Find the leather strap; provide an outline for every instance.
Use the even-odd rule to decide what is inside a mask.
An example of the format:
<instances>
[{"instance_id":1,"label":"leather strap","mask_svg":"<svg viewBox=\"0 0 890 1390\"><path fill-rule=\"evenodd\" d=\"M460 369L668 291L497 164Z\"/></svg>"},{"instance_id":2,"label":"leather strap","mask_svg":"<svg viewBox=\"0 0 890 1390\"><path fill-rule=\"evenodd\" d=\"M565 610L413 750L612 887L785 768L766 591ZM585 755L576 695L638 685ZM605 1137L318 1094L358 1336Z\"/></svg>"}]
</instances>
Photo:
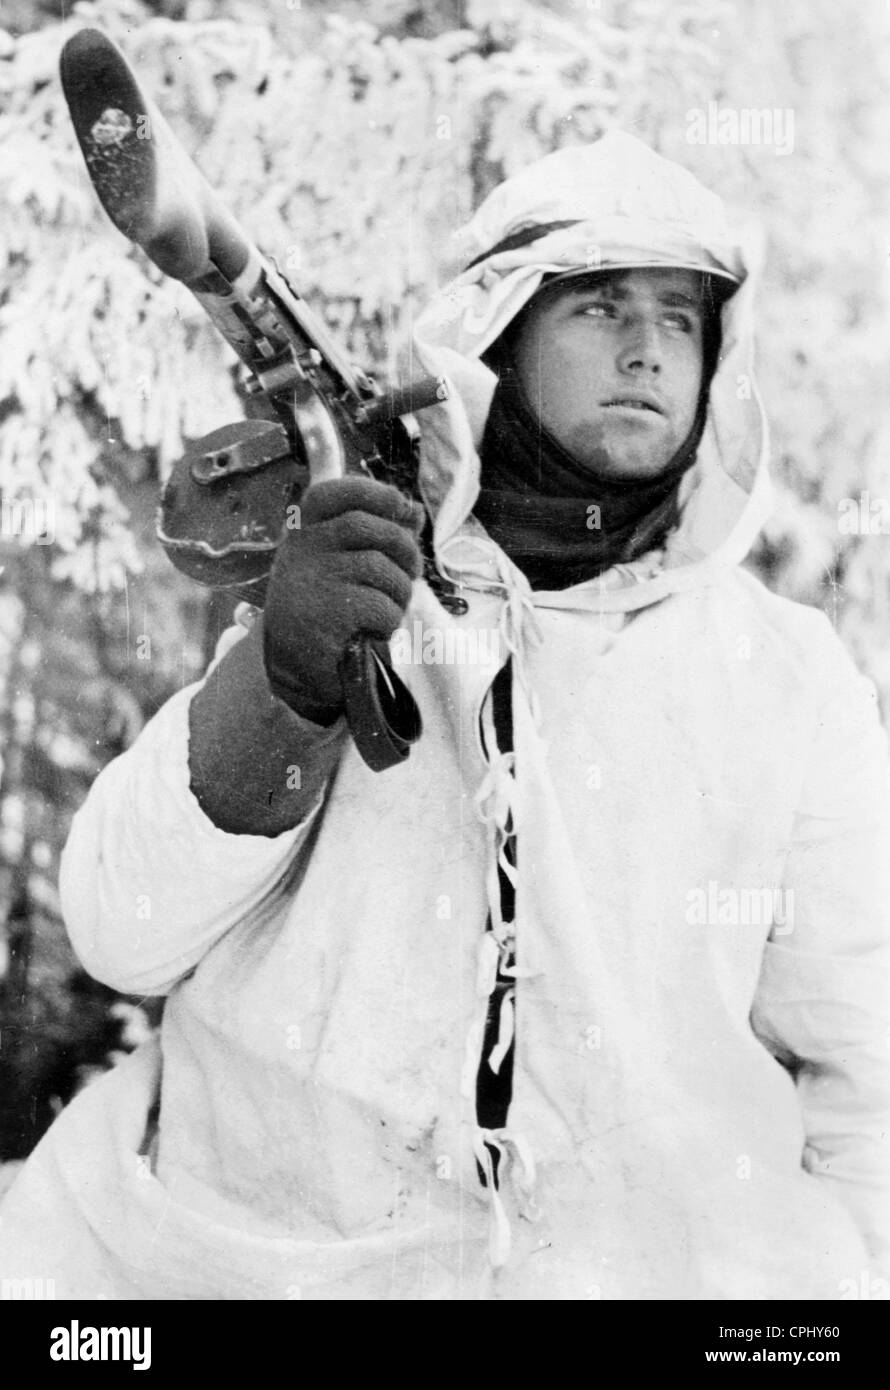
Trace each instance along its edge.
<instances>
[{"instance_id":1,"label":"leather strap","mask_svg":"<svg viewBox=\"0 0 890 1390\"><path fill-rule=\"evenodd\" d=\"M372 770L383 771L404 761L422 732L422 722L419 709L410 692L393 670L387 642L369 633L356 633L347 644L338 665L344 696L346 718L358 751Z\"/></svg>"}]
</instances>

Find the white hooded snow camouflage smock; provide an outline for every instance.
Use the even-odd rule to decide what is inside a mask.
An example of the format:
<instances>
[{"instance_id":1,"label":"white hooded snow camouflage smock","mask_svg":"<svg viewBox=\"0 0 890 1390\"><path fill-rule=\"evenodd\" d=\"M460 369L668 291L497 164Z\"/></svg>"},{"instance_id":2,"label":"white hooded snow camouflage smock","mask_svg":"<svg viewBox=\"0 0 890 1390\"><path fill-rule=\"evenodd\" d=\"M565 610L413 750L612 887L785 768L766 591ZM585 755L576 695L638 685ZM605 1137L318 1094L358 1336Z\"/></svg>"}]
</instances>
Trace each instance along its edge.
<instances>
[{"instance_id":1,"label":"white hooded snow camouflage smock","mask_svg":"<svg viewBox=\"0 0 890 1390\"><path fill-rule=\"evenodd\" d=\"M750 258L724 226L721 206L686 173L624 135L554 154L496 190L477 213L465 243L468 261L526 223L573 221L526 246L490 257L445 288L415 326L423 365L450 378L452 399L423 415L423 480L441 565L464 581L469 613L449 618L422 582L403 623L402 656L415 652L415 631L499 634L477 645L475 661L401 664L424 715L425 734L405 765L375 776L348 742L329 788L307 824L273 839L225 834L206 819L188 788L187 710L194 688L179 693L98 780L75 822L61 875L63 900L75 948L92 973L127 992L169 993L161 1035L72 1102L34 1154L0 1212L0 1274L56 1278L57 1295L159 1298L843 1298L873 1275L887 1247L887 831L885 746L871 686L857 674L824 616L773 596L739 566L768 510L765 423L752 377ZM664 550L561 593L536 593L470 515L478 487L478 444L495 379L478 358L551 271L632 263L719 268L744 281L724 309L723 350L698 461L682 485L683 519ZM497 905L496 858L509 812L517 833L515 1073L497 1192L480 1185L474 1091L493 964L484 922ZM490 682L512 651L514 756L491 755ZM147 1115L162 1076L159 1141L143 1154Z\"/></svg>"}]
</instances>

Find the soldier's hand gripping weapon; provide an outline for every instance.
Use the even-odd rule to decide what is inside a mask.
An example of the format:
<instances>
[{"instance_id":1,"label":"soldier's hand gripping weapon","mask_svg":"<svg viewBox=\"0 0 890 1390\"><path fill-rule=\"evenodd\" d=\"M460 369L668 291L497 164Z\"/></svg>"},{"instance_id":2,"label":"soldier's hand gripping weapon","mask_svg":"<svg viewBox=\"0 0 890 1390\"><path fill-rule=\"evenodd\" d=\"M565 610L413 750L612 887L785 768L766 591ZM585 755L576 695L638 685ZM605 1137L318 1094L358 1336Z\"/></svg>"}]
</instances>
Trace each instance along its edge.
<instances>
[{"instance_id":1,"label":"soldier's hand gripping weapon","mask_svg":"<svg viewBox=\"0 0 890 1390\"><path fill-rule=\"evenodd\" d=\"M76 134L95 190L110 220L166 274L186 284L251 373L247 390L265 395L278 420L243 420L204 437L175 467L162 495L157 534L175 566L201 583L226 590L261 607L273 558L307 484L361 470L417 499L417 462L412 439L401 417L444 399L444 385L427 377L396 393L386 393L347 359L321 322L272 262L260 252L203 178L139 83L120 50L100 31L84 28L67 41L61 56L61 80ZM414 698L392 670L387 645L370 634L355 633L339 662L346 715L359 752L373 769L382 770L403 760L422 730ZM466 608L435 571L428 523L425 535L425 575L445 605L459 612Z\"/></svg>"}]
</instances>

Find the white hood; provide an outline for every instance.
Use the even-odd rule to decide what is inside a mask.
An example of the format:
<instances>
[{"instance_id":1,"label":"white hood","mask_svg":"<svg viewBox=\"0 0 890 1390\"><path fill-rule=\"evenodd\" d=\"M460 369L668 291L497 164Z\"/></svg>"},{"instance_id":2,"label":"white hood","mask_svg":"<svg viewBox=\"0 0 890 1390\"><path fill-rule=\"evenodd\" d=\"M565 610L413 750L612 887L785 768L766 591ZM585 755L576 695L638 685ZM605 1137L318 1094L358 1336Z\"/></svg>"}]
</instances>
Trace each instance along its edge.
<instances>
[{"instance_id":1,"label":"white hood","mask_svg":"<svg viewBox=\"0 0 890 1390\"><path fill-rule=\"evenodd\" d=\"M614 574L606 607L639 608L673 591L703 583L715 568L737 564L746 554L770 510L771 496L766 470L768 439L764 413L753 375L752 304L760 237L730 235L722 202L688 172L624 133L610 133L594 144L558 150L494 189L459 236L467 262L484 257L441 289L415 323L414 346L425 368L450 383L450 398L421 416L421 489L434 518L437 559L445 572L472 584L472 575L517 573L471 515L479 491L479 447L496 379L479 358L537 290L544 276L580 267L682 266L727 276L741 285L723 307L723 339L719 364L711 385L707 421L697 460L681 486L681 523L668 542L661 573L650 579L630 565ZM528 226L569 222L520 247L485 255L505 239ZM586 606L593 580L546 600L549 606Z\"/></svg>"}]
</instances>

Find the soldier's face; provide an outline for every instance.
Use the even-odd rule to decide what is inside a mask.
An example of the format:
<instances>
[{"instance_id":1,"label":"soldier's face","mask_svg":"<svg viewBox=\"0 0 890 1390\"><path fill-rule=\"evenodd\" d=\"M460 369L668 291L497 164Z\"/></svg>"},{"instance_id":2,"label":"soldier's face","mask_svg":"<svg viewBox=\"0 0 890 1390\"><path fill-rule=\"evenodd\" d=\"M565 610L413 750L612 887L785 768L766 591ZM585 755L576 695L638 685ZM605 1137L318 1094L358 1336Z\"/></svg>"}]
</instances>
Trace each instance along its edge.
<instances>
[{"instance_id":1,"label":"soldier's face","mask_svg":"<svg viewBox=\"0 0 890 1390\"><path fill-rule=\"evenodd\" d=\"M656 477L668 464L689 433L695 418L702 378L704 309L702 276L696 271L662 268L596 274L589 280L572 280L537 295L521 318L513 354L526 396L546 429L578 462L614 479Z\"/></svg>"}]
</instances>

